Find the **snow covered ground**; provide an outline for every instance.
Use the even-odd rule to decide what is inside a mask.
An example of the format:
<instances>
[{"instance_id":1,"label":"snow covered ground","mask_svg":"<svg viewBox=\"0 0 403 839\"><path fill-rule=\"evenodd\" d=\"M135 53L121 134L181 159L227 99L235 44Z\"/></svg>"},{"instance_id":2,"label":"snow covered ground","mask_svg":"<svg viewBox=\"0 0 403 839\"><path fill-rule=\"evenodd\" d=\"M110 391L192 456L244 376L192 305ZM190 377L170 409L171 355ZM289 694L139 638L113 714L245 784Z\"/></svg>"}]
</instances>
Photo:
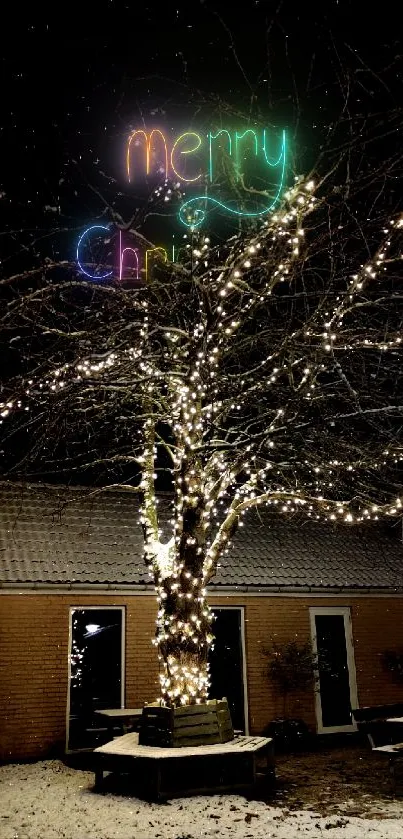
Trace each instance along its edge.
<instances>
[{"instance_id":1,"label":"snow covered ground","mask_svg":"<svg viewBox=\"0 0 403 839\"><path fill-rule=\"evenodd\" d=\"M221 795L174 799L165 804L149 804L112 785L109 792L93 792L94 773L68 767L56 759L29 764L11 764L0 767L0 839L128 839L230 839L298 839L303 837L319 839L403 839L403 799L394 799L383 794L377 799L364 794L365 804L361 801L357 812L365 812L365 817L350 815L358 806L346 784L345 800L331 803L333 789L327 787L328 805L319 807L316 811L305 804L299 809L290 795L279 789L272 802L250 801L239 795ZM322 786L326 791L326 779L322 778Z\"/></svg>"}]
</instances>

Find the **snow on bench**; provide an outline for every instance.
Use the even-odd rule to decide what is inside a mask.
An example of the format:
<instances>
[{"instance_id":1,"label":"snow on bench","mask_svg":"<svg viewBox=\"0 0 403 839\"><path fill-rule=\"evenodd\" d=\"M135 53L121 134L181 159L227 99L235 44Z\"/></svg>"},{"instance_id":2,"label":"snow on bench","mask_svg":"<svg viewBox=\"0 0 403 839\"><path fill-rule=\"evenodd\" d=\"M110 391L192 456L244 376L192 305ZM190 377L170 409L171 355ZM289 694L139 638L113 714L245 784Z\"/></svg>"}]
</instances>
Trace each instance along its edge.
<instances>
[{"instance_id":1,"label":"snow on bench","mask_svg":"<svg viewBox=\"0 0 403 839\"><path fill-rule=\"evenodd\" d=\"M139 745L137 733L133 731L95 749L93 753L95 760L95 787L99 785L103 778L104 771L108 771L134 774L140 786L145 787L152 797L158 800L174 794L182 793L193 794L250 787L257 782L257 756L263 756L266 760L266 772L274 778L274 751L272 738L256 736L239 736L225 743L187 747L169 748Z\"/></svg>"}]
</instances>

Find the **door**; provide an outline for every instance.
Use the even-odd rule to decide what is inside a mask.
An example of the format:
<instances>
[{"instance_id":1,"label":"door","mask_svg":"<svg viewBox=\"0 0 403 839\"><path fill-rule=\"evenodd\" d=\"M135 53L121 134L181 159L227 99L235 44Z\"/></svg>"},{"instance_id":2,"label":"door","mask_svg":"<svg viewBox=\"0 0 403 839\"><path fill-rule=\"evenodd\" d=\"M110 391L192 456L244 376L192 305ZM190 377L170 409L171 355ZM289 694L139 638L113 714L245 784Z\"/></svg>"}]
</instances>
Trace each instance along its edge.
<instances>
[{"instance_id":1,"label":"door","mask_svg":"<svg viewBox=\"0 0 403 839\"><path fill-rule=\"evenodd\" d=\"M316 676L317 681L315 697L318 733L349 731L356 730L351 711L352 707L357 707L357 695L354 656L352 637L350 609L342 606L332 608L310 608L312 641L318 664Z\"/></svg>"},{"instance_id":2,"label":"door","mask_svg":"<svg viewBox=\"0 0 403 839\"><path fill-rule=\"evenodd\" d=\"M93 608L71 608L70 616L69 682L68 686L67 735L66 751L96 748L102 737L101 729L103 724L94 712L101 709L124 707L124 608Z\"/></svg>"},{"instance_id":3,"label":"door","mask_svg":"<svg viewBox=\"0 0 403 839\"><path fill-rule=\"evenodd\" d=\"M213 632L215 636L213 647L209 654L210 674L211 684L208 697L220 699L225 696L228 700L234 729L247 733L247 723L248 719L247 708L244 644L244 622L243 609L239 607L223 607L212 609L215 619L213 623Z\"/></svg>"}]
</instances>

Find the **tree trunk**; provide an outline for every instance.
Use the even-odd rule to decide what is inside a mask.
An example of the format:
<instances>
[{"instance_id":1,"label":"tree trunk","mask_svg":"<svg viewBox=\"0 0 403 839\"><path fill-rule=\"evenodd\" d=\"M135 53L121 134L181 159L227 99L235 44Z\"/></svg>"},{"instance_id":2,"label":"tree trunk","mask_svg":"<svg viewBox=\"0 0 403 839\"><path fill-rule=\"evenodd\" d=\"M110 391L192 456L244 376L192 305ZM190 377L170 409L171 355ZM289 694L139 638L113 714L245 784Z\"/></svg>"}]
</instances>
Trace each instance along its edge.
<instances>
[{"instance_id":1,"label":"tree trunk","mask_svg":"<svg viewBox=\"0 0 403 839\"><path fill-rule=\"evenodd\" d=\"M206 602L205 580L203 572L205 554L204 547L204 506L199 503L195 506L187 506L183 513L183 525L176 541L177 560L174 564L176 572L159 580L157 587L159 602L156 637L162 669L160 676L162 703L172 707L184 704L193 704L203 702L208 698L209 680L208 654L213 640L212 629L213 616Z\"/></svg>"},{"instance_id":2,"label":"tree trunk","mask_svg":"<svg viewBox=\"0 0 403 839\"><path fill-rule=\"evenodd\" d=\"M204 701L208 698L209 679L208 672L208 654L213 638L211 630L212 614L206 602L203 578L194 576L183 568L178 577L165 578L159 592L160 596L156 636L163 671L160 675L161 694L164 704L173 707L183 704L193 704Z\"/></svg>"}]
</instances>

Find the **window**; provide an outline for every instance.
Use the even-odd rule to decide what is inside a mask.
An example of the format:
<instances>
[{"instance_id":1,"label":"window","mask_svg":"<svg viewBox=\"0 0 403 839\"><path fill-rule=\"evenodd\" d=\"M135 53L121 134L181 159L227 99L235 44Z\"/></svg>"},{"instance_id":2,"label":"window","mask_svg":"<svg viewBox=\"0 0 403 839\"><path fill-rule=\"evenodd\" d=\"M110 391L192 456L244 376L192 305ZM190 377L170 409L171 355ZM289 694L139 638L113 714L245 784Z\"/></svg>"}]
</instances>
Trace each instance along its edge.
<instances>
[{"instance_id":1,"label":"window","mask_svg":"<svg viewBox=\"0 0 403 839\"><path fill-rule=\"evenodd\" d=\"M355 727L351 712L351 707L357 707L356 677L351 627L350 609L346 607L314 607L310 609L311 628L313 649L318 659L317 686L315 695L317 724L319 733L343 731L353 731Z\"/></svg>"},{"instance_id":2,"label":"window","mask_svg":"<svg viewBox=\"0 0 403 839\"><path fill-rule=\"evenodd\" d=\"M70 608L69 679L68 688L67 735L66 751L95 748L99 743L100 731L102 725L94 711L103 709L124 707L124 609L116 607L104 607Z\"/></svg>"}]
</instances>

